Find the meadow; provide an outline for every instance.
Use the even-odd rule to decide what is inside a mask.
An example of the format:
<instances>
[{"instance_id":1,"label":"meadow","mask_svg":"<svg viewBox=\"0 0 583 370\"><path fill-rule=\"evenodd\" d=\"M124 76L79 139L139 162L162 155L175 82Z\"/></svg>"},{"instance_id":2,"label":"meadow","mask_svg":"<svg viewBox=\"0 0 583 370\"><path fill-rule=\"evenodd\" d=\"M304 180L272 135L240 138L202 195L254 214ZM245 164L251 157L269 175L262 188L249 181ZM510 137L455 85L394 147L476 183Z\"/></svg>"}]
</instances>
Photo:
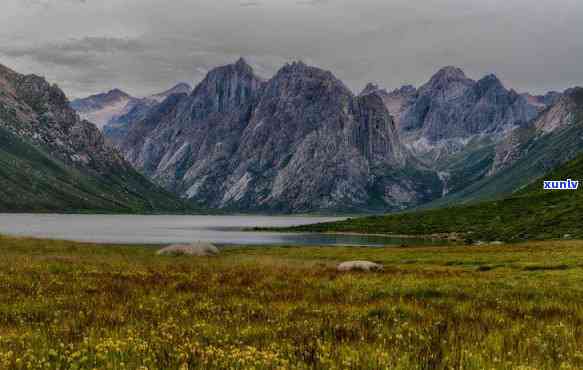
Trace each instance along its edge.
<instances>
[{"instance_id":1,"label":"meadow","mask_svg":"<svg viewBox=\"0 0 583 370\"><path fill-rule=\"evenodd\" d=\"M70 242L0 237L0 369L46 368L51 369L458 369L583 369L583 241L551 241L506 245L372 248L358 247L233 247L224 249L219 257L159 257L152 246L103 246ZM365 259L383 263L386 270L376 273L339 273L334 268L339 261Z\"/></svg>"}]
</instances>

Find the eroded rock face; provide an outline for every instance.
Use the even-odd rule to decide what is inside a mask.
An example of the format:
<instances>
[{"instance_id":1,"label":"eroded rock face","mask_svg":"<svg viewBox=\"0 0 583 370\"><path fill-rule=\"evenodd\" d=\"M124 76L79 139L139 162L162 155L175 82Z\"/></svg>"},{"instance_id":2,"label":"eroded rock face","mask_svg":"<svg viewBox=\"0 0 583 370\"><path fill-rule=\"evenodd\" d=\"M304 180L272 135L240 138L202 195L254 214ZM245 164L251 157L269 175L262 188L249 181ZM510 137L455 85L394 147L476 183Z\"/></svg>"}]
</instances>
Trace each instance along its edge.
<instances>
[{"instance_id":1,"label":"eroded rock face","mask_svg":"<svg viewBox=\"0 0 583 370\"><path fill-rule=\"evenodd\" d=\"M408 165L408 154L401 144L398 131L379 93L371 93L354 96L346 86L329 72L298 62L286 65L270 80L264 81L254 75L252 68L242 58L237 63L215 69L195 88L192 94L169 98L143 120L134 125L120 146L128 160L161 185L203 205L211 207L298 212L326 209L367 209L373 202L378 209L402 208L404 204L417 203L419 183L407 176L388 178L386 169L401 169ZM432 197L433 193L428 192L418 197Z\"/></svg>"}]
</instances>

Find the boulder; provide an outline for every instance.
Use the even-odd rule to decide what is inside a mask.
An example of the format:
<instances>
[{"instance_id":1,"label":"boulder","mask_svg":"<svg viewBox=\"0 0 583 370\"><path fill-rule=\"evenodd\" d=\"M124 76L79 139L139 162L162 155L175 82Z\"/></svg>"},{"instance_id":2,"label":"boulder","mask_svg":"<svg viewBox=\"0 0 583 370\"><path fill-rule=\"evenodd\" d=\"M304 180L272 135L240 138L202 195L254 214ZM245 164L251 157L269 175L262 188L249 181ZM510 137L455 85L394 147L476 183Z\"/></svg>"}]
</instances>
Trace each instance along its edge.
<instances>
[{"instance_id":1,"label":"boulder","mask_svg":"<svg viewBox=\"0 0 583 370\"><path fill-rule=\"evenodd\" d=\"M352 271L367 271L365 272L374 271L383 271L383 266L379 264L373 262L367 261L348 261L341 263L337 266L337 271L343 272Z\"/></svg>"},{"instance_id":2,"label":"boulder","mask_svg":"<svg viewBox=\"0 0 583 370\"><path fill-rule=\"evenodd\" d=\"M212 244L208 243L200 243L186 244L176 244L168 246L162 249L157 252L158 255L168 255L175 256L179 255L194 256L214 256L219 254L220 252L218 248Z\"/></svg>"}]
</instances>

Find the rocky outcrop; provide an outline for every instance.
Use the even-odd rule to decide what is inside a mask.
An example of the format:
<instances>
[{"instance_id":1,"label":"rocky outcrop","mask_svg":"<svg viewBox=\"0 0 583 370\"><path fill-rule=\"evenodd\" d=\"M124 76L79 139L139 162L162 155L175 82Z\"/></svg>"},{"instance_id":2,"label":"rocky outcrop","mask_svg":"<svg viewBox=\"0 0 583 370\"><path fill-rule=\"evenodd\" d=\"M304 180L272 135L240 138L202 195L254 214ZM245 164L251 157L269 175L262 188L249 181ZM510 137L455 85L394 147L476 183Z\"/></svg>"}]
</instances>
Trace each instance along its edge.
<instances>
[{"instance_id":1,"label":"rocky outcrop","mask_svg":"<svg viewBox=\"0 0 583 370\"><path fill-rule=\"evenodd\" d=\"M391 172L409 166L408 155L401 144L398 131L379 93L373 93L354 96L346 86L329 72L297 62L283 66L271 80L263 81L254 74L252 68L242 59L235 63L212 70L190 95L172 96L140 122L134 123L120 147L129 161L162 186L208 207L294 212L347 209L368 209L373 205L379 209L392 209L419 202L418 182L409 176L390 177ZM420 198L434 196L428 190Z\"/></svg>"}]
</instances>

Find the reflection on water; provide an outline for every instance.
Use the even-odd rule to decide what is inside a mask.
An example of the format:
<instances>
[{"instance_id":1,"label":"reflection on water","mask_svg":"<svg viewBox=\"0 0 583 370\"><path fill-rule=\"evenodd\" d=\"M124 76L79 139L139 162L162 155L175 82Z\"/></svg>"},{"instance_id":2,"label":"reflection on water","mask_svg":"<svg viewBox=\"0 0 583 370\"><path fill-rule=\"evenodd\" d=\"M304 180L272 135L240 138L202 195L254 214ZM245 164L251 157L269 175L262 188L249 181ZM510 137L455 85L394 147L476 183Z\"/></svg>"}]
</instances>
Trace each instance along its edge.
<instances>
[{"instance_id":1,"label":"reflection on water","mask_svg":"<svg viewBox=\"0 0 583 370\"><path fill-rule=\"evenodd\" d=\"M152 244L183 243L198 241L212 242L219 244L260 245L354 245L379 246L391 244L430 244L437 243L427 240L399 239L374 236L309 234L259 232L247 232L242 229L257 227L284 227L340 220L332 217L258 216L244 215L230 216L120 215L91 215L23 214L0 214L0 233L14 235L103 243Z\"/></svg>"}]
</instances>

